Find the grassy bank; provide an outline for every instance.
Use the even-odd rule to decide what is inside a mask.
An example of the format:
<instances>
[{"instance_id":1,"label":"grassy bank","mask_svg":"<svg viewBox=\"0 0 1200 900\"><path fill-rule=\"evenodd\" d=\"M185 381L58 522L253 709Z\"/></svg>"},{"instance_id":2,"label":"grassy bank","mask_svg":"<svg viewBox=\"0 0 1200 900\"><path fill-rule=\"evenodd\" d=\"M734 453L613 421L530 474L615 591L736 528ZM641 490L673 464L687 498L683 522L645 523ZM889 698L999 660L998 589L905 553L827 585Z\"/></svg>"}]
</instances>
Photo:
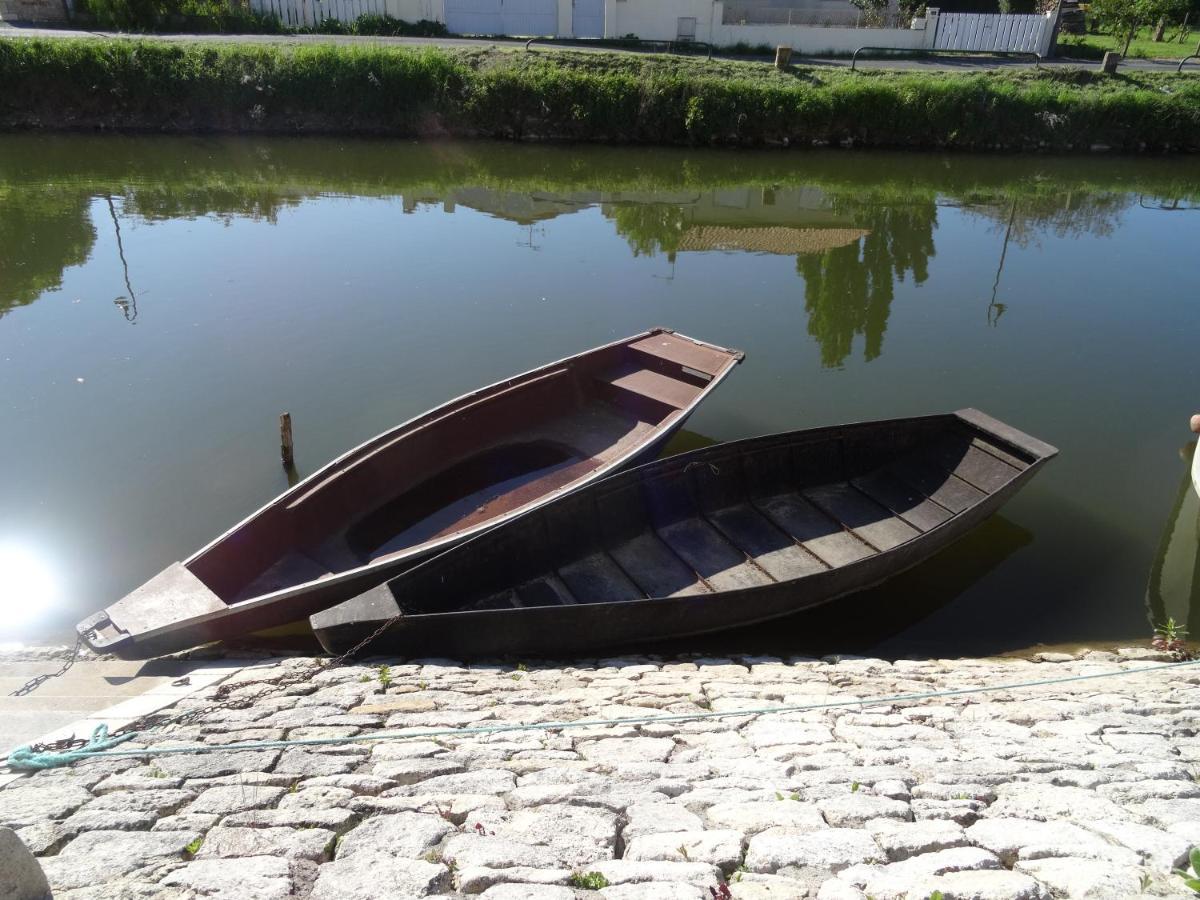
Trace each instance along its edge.
<instances>
[{"instance_id":1,"label":"grassy bank","mask_svg":"<svg viewBox=\"0 0 1200 900\"><path fill-rule=\"evenodd\" d=\"M1152 40L1152 28L1143 28L1129 45L1129 58L1150 59L1179 59L1194 54L1200 41L1200 32L1192 31L1180 41L1178 27L1173 26L1166 31L1166 39L1156 42ZM1058 45L1060 55L1071 58L1084 59L1101 59L1106 51L1120 52L1124 45L1124 38L1104 33L1091 33L1083 35L1060 34Z\"/></svg>"},{"instance_id":2,"label":"grassy bank","mask_svg":"<svg viewBox=\"0 0 1200 900\"><path fill-rule=\"evenodd\" d=\"M0 127L292 133L356 133L427 137L456 136L695 145L764 146L840 145L969 149L1086 149L1098 144L1126 150L1200 150L1200 77L1134 73L1113 76L1067 71L964 74L797 69L783 74L764 64L645 55L321 46L178 45L147 41L60 41L14 40L0 43Z\"/></svg>"}]
</instances>

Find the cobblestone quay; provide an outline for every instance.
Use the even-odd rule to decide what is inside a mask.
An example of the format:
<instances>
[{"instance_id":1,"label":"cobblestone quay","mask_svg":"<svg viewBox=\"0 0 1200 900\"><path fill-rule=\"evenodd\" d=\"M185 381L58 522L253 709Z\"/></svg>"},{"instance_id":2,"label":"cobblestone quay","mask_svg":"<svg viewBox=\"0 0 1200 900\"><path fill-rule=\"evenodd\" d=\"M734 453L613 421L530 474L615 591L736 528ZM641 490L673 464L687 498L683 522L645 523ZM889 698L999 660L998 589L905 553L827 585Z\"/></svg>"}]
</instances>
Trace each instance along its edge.
<instances>
[{"instance_id":1,"label":"cobblestone quay","mask_svg":"<svg viewBox=\"0 0 1200 900\"><path fill-rule=\"evenodd\" d=\"M38 856L58 900L225 898L236 900L474 897L496 900L749 900L978 899L1194 897L1172 870L1200 840L1200 666L952 697L694 721L625 724L168 755L169 746L361 736L369 733L731 711L955 690L1155 666L1160 659L1143 650L1025 658L915 661L632 657L524 667L388 660L327 670L319 660L297 658L242 670L230 678L232 699L265 693L247 708L209 711L196 721L145 734L146 757L94 760L24 778L0 790L0 817ZM214 688L179 702L179 712L209 704ZM269 684L288 672L306 676L287 688Z\"/></svg>"}]
</instances>

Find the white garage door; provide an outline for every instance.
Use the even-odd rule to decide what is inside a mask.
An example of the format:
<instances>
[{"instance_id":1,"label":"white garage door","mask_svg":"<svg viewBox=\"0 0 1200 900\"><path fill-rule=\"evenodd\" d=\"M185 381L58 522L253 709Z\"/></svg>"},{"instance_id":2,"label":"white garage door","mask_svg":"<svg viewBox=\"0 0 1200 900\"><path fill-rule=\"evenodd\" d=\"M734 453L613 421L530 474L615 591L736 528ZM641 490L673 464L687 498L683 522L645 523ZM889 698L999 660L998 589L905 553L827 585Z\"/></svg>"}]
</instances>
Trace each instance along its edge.
<instances>
[{"instance_id":1,"label":"white garage door","mask_svg":"<svg viewBox=\"0 0 1200 900\"><path fill-rule=\"evenodd\" d=\"M500 34L529 36L536 35L553 35L557 33L557 0L446 0L446 25L451 32L459 34Z\"/></svg>"},{"instance_id":2,"label":"white garage door","mask_svg":"<svg viewBox=\"0 0 1200 900\"><path fill-rule=\"evenodd\" d=\"M573 36L585 38L601 38L604 34L604 0L573 0Z\"/></svg>"}]
</instances>

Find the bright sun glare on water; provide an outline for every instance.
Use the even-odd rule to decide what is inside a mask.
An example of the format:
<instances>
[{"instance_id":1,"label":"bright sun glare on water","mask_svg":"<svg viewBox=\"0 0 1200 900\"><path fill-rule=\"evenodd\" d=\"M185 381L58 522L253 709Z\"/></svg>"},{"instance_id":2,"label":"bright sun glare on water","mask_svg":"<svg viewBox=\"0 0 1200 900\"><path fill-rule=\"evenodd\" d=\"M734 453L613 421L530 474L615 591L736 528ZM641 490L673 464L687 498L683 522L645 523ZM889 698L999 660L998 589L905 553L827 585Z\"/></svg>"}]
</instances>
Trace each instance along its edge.
<instances>
[{"instance_id":1,"label":"bright sun glare on water","mask_svg":"<svg viewBox=\"0 0 1200 900\"><path fill-rule=\"evenodd\" d=\"M61 588L58 577L47 561L30 548L21 544L4 542L0 544L0 614L4 619L4 631L20 628L43 616L61 601Z\"/></svg>"}]
</instances>

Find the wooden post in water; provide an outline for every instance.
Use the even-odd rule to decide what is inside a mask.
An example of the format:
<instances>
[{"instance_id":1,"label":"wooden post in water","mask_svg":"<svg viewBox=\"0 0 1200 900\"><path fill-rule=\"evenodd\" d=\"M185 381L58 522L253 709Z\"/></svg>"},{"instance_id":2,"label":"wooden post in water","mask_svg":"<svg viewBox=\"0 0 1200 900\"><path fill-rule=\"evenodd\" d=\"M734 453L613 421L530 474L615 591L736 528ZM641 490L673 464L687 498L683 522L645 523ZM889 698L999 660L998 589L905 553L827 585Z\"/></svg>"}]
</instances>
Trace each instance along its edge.
<instances>
[{"instance_id":1,"label":"wooden post in water","mask_svg":"<svg viewBox=\"0 0 1200 900\"><path fill-rule=\"evenodd\" d=\"M290 413L285 412L279 416L282 464L287 468L292 468L294 464L294 452L292 423Z\"/></svg>"}]
</instances>

